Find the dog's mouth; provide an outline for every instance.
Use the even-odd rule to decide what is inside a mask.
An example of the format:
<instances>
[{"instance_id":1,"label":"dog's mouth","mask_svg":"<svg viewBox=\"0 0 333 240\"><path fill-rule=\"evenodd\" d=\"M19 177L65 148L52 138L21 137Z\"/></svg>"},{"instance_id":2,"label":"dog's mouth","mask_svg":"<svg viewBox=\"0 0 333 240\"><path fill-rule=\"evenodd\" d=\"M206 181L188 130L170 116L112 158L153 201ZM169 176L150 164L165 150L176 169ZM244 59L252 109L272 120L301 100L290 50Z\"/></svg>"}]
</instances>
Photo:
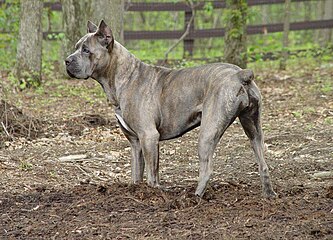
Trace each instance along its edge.
<instances>
[{"instance_id":1,"label":"dog's mouth","mask_svg":"<svg viewBox=\"0 0 333 240\"><path fill-rule=\"evenodd\" d=\"M87 80L89 77L89 76L82 78L84 77L79 78L81 77L78 77L71 72L70 71L69 69L66 69L68 75L72 78L79 79L83 79Z\"/></svg>"},{"instance_id":2,"label":"dog's mouth","mask_svg":"<svg viewBox=\"0 0 333 240\"><path fill-rule=\"evenodd\" d=\"M72 74L67 68L66 70L68 75L72 78L76 78L74 74Z\"/></svg>"}]
</instances>

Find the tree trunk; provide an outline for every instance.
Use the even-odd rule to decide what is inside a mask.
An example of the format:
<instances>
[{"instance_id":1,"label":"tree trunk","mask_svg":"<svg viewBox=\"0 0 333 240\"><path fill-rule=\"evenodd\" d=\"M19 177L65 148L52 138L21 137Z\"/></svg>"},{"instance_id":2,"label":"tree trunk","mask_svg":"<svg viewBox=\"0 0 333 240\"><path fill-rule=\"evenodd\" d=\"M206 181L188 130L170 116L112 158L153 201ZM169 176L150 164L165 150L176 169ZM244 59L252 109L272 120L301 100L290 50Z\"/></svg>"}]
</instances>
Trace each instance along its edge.
<instances>
[{"instance_id":1,"label":"tree trunk","mask_svg":"<svg viewBox=\"0 0 333 240\"><path fill-rule=\"evenodd\" d=\"M286 65L288 57L288 51L289 39L288 41L290 26L290 10L291 0L285 0L285 9L284 16L283 35L283 48L281 54L280 66L280 70L286 70Z\"/></svg>"},{"instance_id":2,"label":"tree trunk","mask_svg":"<svg viewBox=\"0 0 333 240\"><path fill-rule=\"evenodd\" d=\"M99 23L102 19L111 27L113 35L118 42L122 43L124 42L123 35L123 28L124 22L123 18L124 14L124 0L99 0L97 1L92 1L92 19L91 19L95 24L99 24Z\"/></svg>"},{"instance_id":3,"label":"tree trunk","mask_svg":"<svg viewBox=\"0 0 333 240\"><path fill-rule=\"evenodd\" d=\"M61 57L63 61L69 54L73 53L75 45L80 38L87 33L87 22L91 14L91 4L92 0L61 0L62 5L63 21L63 27L65 35L65 39L64 37L63 42ZM65 73L65 67L62 63L62 71L65 76L68 76Z\"/></svg>"},{"instance_id":4,"label":"tree trunk","mask_svg":"<svg viewBox=\"0 0 333 240\"><path fill-rule=\"evenodd\" d=\"M62 0L63 24L63 28L65 33L65 37L63 41L63 51L62 55L63 59L73 52L75 44L81 37L87 33L87 22L89 18L90 14L91 4L91 0L82 0L78 1L74 0Z\"/></svg>"},{"instance_id":5,"label":"tree trunk","mask_svg":"<svg viewBox=\"0 0 333 240\"><path fill-rule=\"evenodd\" d=\"M323 20L332 19L333 17L333 1L331 0L326 0L324 3L324 9ZM322 32L321 46L325 46L330 43L332 42L332 28L326 28L328 29L323 29Z\"/></svg>"},{"instance_id":6,"label":"tree trunk","mask_svg":"<svg viewBox=\"0 0 333 240\"><path fill-rule=\"evenodd\" d=\"M16 77L19 79L21 88L33 86L38 86L41 82L42 54L42 26L41 21L43 6L43 1L39 0L21 0L20 24L17 49L17 60L15 72Z\"/></svg>"},{"instance_id":7,"label":"tree trunk","mask_svg":"<svg viewBox=\"0 0 333 240\"><path fill-rule=\"evenodd\" d=\"M262 5L261 8L262 15L261 22L263 25L267 25L269 22L269 5ZM265 26L263 29L263 33L265 33L261 35L263 40L264 45L266 46L267 44L267 29Z\"/></svg>"},{"instance_id":8,"label":"tree trunk","mask_svg":"<svg viewBox=\"0 0 333 240\"><path fill-rule=\"evenodd\" d=\"M317 14L316 19L321 20L322 20L324 15L324 11L325 9L324 10L325 5L324 7L324 2L322 1L318 1L317 3L316 16ZM322 30L320 29L316 30L315 31L315 42L318 44L322 43L321 42L321 36Z\"/></svg>"},{"instance_id":9,"label":"tree trunk","mask_svg":"<svg viewBox=\"0 0 333 240\"><path fill-rule=\"evenodd\" d=\"M224 52L225 61L239 66L242 68L246 68L247 62L247 57L246 34L246 30L247 10L248 8L246 0L227 0L227 11L228 21L226 27L225 41Z\"/></svg>"},{"instance_id":10,"label":"tree trunk","mask_svg":"<svg viewBox=\"0 0 333 240\"><path fill-rule=\"evenodd\" d=\"M311 14L313 10L312 6L313 5L308 2L303 2L303 8L305 9L305 13L304 20L306 21L310 21L311 19Z\"/></svg>"}]
</instances>

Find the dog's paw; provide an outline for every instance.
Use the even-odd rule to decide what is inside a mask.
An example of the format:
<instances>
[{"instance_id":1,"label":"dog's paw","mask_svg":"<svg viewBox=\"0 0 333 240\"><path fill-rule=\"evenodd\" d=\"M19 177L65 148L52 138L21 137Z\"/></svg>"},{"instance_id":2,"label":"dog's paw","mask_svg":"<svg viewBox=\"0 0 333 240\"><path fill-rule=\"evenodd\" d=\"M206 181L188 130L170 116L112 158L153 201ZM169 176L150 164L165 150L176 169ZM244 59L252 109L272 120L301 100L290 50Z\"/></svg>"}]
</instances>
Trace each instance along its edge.
<instances>
[{"instance_id":1,"label":"dog's paw","mask_svg":"<svg viewBox=\"0 0 333 240\"><path fill-rule=\"evenodd\" d=\"M278 197L277 196L276 192L273 191L275 190L269 189L265 191L264 191L263 195L265 196L263 197L270 199Z\"/></svg>"}]
</instances>

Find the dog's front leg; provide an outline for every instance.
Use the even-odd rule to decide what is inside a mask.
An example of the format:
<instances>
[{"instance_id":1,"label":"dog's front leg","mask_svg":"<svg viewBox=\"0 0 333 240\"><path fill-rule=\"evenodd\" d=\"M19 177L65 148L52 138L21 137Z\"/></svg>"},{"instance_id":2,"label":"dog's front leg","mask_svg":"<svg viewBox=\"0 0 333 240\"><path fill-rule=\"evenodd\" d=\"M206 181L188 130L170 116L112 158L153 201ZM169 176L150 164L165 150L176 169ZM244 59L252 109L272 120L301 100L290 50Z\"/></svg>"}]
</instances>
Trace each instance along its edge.
<instances>
[{"instance_id":1,"label":"dog's front leg","mask_svg":"<svg viewBox=\"0 0 333 240\"><path fill-rule=\"evenodd\" d=\"M138 137L133 134L132 134L120 124L120 127L126 137L130 143L131 145L131 156L132 154L131 161L131 172L132 182L135 184L143 181L144 168L145 166L142 151L141 145Z\"/></svg>"},{"instance_id":2,"label":"dog's front leg","mask_svg":"<svg viewBox=\"0 0 333 240\"><path fill-rule=\"evenodd\" d=\"M142 147L143 155L146 167L147 175L147 181L149 185L155 187L159 187L159 137L159 133L156 131L150 133L146 133L139 137L141 146Z\"/></svg>"},{"instance_id":3,"label":"dog's front leg","mask_svg":"<svg viewBox=\"0 0 333 240\"><path fill-rule=\"evenodd\" d=\"M131 169L132 179L133 183L138 183L143 181L144 167L145 166L143 157L142 150L139 140L140 139L133 139L130 141L131 145L132 154L131 165Z\"/></svg>"}]
</instances>

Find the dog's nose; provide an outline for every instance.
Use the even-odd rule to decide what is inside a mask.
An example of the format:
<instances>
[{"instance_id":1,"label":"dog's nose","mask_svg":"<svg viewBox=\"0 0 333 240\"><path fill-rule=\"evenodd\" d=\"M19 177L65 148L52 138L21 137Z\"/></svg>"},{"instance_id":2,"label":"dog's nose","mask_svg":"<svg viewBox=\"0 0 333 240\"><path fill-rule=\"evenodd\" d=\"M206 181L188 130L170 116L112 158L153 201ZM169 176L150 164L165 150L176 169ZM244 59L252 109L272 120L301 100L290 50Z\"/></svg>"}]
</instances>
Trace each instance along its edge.
<instances>
[{"instance_id":1,"label":"dog's nose","mask_svg":"<svg viewBox=\"0 0 333 240\"><path fill-rule=\"evenodd\" d=\"M70 63L74 60L72 58L68 57L67 59L66 57L65 64L66 66L70 65Z\"/></svg>"}]
</instances>

